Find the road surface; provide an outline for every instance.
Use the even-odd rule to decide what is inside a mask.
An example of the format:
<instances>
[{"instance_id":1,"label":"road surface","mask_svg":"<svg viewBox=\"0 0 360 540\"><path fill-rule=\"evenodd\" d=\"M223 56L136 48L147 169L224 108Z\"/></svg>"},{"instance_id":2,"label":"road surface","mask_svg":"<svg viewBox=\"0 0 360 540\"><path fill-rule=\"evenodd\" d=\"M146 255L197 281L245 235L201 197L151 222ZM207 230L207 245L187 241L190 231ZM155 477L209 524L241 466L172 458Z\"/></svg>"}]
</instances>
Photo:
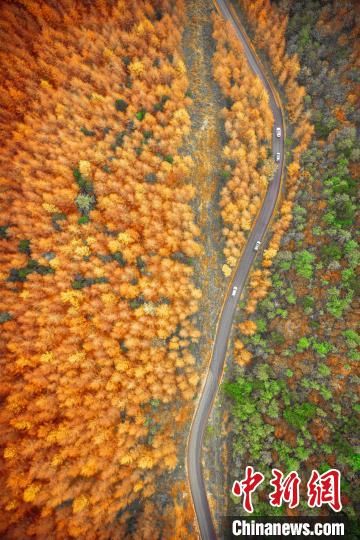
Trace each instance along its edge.
<instances>
[{"instance_id":1,"label":"road surface","mask_svg":"<svg viewBox=\"0 0 360 540\"><path fill-rule=\"evenodd\" d=\"M246 282L248 274L256 256L254 248L257 241L262 239L273 215L280 190L284 164L284 126L282 112L277 103L277 98L262 69L246 37L244 29L229 2L225 0L217 0L216 6L220 14L234 26L237 37L241 42L249 64L254 72L260 79L264 85L269 96L269 102L274 118L274 127L281 127L283 136L279 139L274 136L272 145L274 157L277 152L281 153L280 163L269 186L255 224L252 229L229 288L226 295L218 321L209 369L191 425L187 448L187 470L194 507L202 540L213 540L217 538L209 506L202 472L201 455L203 437L213 402L221 380L228 342L236 307ZM236 296L232 296L232 289L236 284L237 288Z\"/></svg>"}]
</instances>

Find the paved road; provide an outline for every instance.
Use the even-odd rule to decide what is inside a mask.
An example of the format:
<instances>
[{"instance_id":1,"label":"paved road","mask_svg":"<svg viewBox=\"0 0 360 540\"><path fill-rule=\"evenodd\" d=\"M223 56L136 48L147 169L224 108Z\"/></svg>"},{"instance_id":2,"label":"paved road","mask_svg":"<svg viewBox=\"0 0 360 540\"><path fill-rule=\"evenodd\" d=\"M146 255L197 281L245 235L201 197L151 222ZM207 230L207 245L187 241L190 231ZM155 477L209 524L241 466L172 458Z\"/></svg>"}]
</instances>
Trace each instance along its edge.
<instances>
[{"instance_id":1,"label":"paved road","mask_svg":"<svg viewBox=\"0 0 360 540\"><path fill-rule=\"evenodd\" d=\"M202 473L201 458L202 440L214 399L220 384L230 332L237 304L246 282L247 277L256 255L254 248L256 241L262 239L273 214L281 185L281 178L283 171L284 141L273 136L273 153L281 152L281 160L273 178L269 185L264 201L256 222L252 230L227 293L218 321L210 366L193 419L189 436L187 450L187 468L192 497L202 540L216 540L216 535L207 498L206 490ZM226 20L230 21L234 27L238 38L242 44L249 64L254 72L262 81L269 95L269 101L274 119L274 126L280 126L284 135L283 117L272 89L259 65L251 47L248 45L243 28L229 2L225 0L216 0L218 10ZM231 295L232 289L234 285L238 286L236 297Z\"/></svg>"}]
</instances>

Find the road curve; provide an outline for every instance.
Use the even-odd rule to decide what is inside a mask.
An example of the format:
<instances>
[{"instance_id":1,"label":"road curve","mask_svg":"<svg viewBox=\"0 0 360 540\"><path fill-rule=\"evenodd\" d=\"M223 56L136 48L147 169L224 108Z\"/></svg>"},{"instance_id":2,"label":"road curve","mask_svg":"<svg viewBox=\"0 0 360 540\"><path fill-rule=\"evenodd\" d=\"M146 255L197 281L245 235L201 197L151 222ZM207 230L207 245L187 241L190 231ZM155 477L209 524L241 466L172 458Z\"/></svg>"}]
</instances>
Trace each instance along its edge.
<instances>
[{"instance_id":1,"label":"road curve","mask_svg":"<svg viewBox=\"0 0 360 540\"><path fill-rule=\"evenodd\" d=\"M202 540L216 540L216 534L210 510L202 472L201 457L202 444L204 433L213 402L221 380L229 337L234 316L239 299L246 283L247 277L256 255L254 248L256 241L262 239L272 218L280 191L284 165L284 126L282 110L278 105L278 99L262 68L260 63L249 42L244 30L236 14L227 0L214 0L218 12L233 25L237 36L241 42L249 64L255 74L260 78L269 96L269 102L274 118L274 127L280 126L282 130L282 136L280 140L273 135L272 147L274 155L278 152L282 153L280 163L269 186L255 224L252 229L227 291L217 325L216 332L209 369L191 425L187 447L187 473L200 533ZM235 296L230 295L235 284L238 288Z\"/></svg>"}]
</instances>

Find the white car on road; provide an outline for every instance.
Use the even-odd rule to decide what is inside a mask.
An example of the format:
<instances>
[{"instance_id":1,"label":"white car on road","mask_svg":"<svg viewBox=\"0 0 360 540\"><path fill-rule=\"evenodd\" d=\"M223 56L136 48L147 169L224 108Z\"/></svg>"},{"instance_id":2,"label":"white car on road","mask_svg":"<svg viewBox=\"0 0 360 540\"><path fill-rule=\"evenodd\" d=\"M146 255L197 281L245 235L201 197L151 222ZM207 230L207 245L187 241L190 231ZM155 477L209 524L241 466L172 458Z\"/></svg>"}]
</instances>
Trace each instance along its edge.
<instances>
[{"instance_id":1,"label":"white car on road","mask_svg":"<svg viewBox=\"0 0 360 540\"><path fill-rule=\"evenodd\" d=\"M278 162L280 162L281 155L280 152L277 152L275 157L275 161Z\"/></svg>"},{"instance_id":2,"label":"white car on road","mask_svg":"<svg viewBox=\"0 0 360 540\"><path fill-rule=\"evenodd\" d=\"M232 297L236 296L236 295L238 288L237 286L234 286L232 290Z\"/></svg>"},{"instance_id":3,"label":"white car on road","mask_svg":"<svg viewBox=\"0 0 360 540\"><path fill-rule=\"evenodd\" d=\"M277 138L281 138L281 133L282 135L281 129L282 128L278 127L276 129L276 136Z\"/></svg>"},{"instance_id":4,"label":"white car on road","mask_svg":"<svg viewBox=\"0 0 360 540\"><path fill-rule=\"evenodd\" d=\"M254 251L258 251L261 244L261 241L258 240L255 245L254 247Z\"/></svg>"}]
</instances>

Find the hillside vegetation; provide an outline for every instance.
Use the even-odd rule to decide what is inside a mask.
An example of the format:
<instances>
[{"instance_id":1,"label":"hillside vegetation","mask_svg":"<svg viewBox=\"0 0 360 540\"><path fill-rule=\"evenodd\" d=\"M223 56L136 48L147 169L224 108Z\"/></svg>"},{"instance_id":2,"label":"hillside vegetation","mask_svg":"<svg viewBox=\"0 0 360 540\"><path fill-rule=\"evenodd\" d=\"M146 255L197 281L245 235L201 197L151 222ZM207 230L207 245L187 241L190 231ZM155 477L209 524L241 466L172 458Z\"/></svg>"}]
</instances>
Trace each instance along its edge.
<instances>
[{"instance_id":1,"label":"hillside vegetation","mask_svg":"<svg viewBox=\"0 0 360 540\"><path fill-rule=\"evenodd\" d=\"M192 160L178 152L190 128L188 82L180 45L183 26L183 4L179 2L104 2L35 2L23 0L1 4L1 133L5 143L1 150L1 299L0 303L2 394L0 441L2 448L0 534L10 538L123 538L133 533L134 526L148 538L158 538L165 522L148 518L168 514L172 527L183 518L175 508L162 509L144 501L155 493L155 485L177 466L177 437L188 417L199 377L190 347L200 336L192 321L200 295L192 281L194 259L200 254L199 233L190 204L195 190L186 180ZM173 486L174 500L184 488Z\"/></svg>"},{"instance_id":2,"label":"hillside vegetation","mask_svg":"<svg viewBox=\"0 0 360 540\"><path fill-rule=\"evenodd\" d=\"M291 219L268 269L268 291L254 307L252 288L264 270L256 269L250 279L248 300L242 305L251 317L242 315L235 341L235 355L238 365L224 386L232 408L232 445L233 471L247 463L269 476L269 469L275 467L286 473L297 469L305 486L313 468L322 472L334 467L342 471L342 500L346 513L351 516L359 499L355 476L359 466L356 442L359 406L357 388L360 337L357 330L359 249L356 237L356 185L359 169L359 150L356 134L358 120L358 10L354 2L289 2L287 13L268 1L248 2L244 0L240 4L264 61L272 72L287 106L288 118L287 159L293 158L299 138L297 127L302 118L307 118L313 135L299 154L297 164L298 180L291 207ZM297 85L302 101L300 118L294 115L289 87ZM287 511L271 509L263 491L255 510L260 514ZM306 504L306 489L298 512L307 516L310 512ZM298 66L293 80L288 63L295 58ZM287 170L287 194L291 189L291 162ZM275 19L281 21L279 36L272 31ZM284 59L283 68L278 56L281 52ZM329 512L326 505L320 512Z\"/></svg>"},{"instance_id":3,"label":"hillside vegetation","mask_svg":"<svg viewBox=\"0 0 360 540\"><path fill-rule=\"evenodd\" d=\"M223 111L227 141L222 153L226 161L220 180L223 185L220 197L220 204L225 242L224 254L227 262L223 267L224 276L230 275L231 268L235 266L245 244L247 235L261 206L268 184L272 177L275 167L271 150L273 120L267 94L259 78L253 74L248 64L241 45L236 37L230 24L225 25L219 15L213 15L214 29L213 35L216 41L216 49L213 59L213 73L227 101L227 106Z\"/></svg>"}]
</instances>

